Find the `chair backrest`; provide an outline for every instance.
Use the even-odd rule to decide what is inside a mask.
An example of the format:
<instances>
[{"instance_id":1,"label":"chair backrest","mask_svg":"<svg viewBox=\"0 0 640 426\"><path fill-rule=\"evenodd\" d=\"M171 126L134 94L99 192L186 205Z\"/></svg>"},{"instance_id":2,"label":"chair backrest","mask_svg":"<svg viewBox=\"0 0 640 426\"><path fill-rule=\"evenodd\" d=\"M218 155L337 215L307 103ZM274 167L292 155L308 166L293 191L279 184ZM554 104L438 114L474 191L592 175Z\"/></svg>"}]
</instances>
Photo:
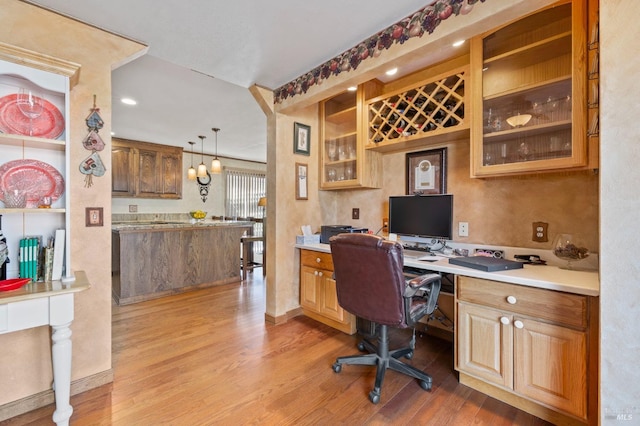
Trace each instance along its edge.
<instances>
[{"instance_id":1,"label":"chair backrest","mask_svg":"<svg viewBox=\"0 0 640 426\"><path fill-rule=\"evenodd\" d=\"M361 318L380 324L398 327L407 327L403 295L406 285L403 273L403 247L398 243L385 240L381 237L369 234L353 233L344 233L331 237L330 244L334 267L334 275L336 282L338 302L342 308Z\"/></svg>"}]
</instances>

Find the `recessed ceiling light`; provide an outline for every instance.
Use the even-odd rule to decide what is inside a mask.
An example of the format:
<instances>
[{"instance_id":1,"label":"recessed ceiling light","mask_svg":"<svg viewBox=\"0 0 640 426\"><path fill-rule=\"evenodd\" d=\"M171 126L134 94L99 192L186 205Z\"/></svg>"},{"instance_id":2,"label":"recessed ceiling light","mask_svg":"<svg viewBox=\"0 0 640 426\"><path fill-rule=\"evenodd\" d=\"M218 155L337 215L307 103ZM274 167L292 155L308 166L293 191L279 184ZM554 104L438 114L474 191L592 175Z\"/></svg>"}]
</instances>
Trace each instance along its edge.
<instances>
[{"instance_id":1,"label":"recessed ceiling light","mask_svg":"<svg viewBox=\"0 0 640 426\"><path fill-rule=\"evenodd\" d=\"M455 41L452 45L454 47L459 47L464 44L465 40L457 40L459 41Z\"/></svg>"},{"instance_id":2,"label":"recessed ceiling light","mask_svg":"<svg viewBox=\"0 0 640 426\"><path fill-rule=\"evenodd\" d=\"M398 70L398 68L393 68L391 69L387 71L386 70L386 75L391 76L396 74Z\"/></svg>"},{"instance_id":3,"label":"recessed ceiling light","mask_svg":"<svg viewBox=\"0 0 640 426\"><path fill-rule=\"evenodd\" d=\"M133 99L129 98L123 98L122 97L121 102L127 105L136 105L137 103L138 102Z\"/></svg>"},{"instance_id":4,"label":"recessed ceiling light","mask_svg":"<svg viewBox=\"0 0 640 426\"><path fill-rule=\"evenodd\" d=\"M349 86L347 90L350 91L356 91L357 89L357 87L355 86L351 86L350 88Z\"/></svg>"}]
</instances>

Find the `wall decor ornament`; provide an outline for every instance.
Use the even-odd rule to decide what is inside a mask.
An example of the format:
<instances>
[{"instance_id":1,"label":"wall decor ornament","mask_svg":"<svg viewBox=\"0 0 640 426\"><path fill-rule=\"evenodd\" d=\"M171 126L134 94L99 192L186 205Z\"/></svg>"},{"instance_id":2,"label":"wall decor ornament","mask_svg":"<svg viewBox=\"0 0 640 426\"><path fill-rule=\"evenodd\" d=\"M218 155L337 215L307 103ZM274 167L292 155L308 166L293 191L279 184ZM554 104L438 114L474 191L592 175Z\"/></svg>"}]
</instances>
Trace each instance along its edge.
<instances>
[{"instance_id":1,"label":"wall decor ornament","mask_svg":"<svg viewBox=\"0 0 640 426\"><path fill-rule=\"evenodd\" d=\"M205 176L197 176L197 182L199 186L199 192L203 203L205 203L207 199L211 183L211 176L208 170L205 170Z\"/></svg>"},{"instance_id":2,"label":"wall decor ornament","mask_svg":"<svg viewBox=\"0 0 640 426\"><path fill-rule=\"evenodd\" d=\"M303 163L295 163L296 181L296 200L308 200L308 165Z\"/></svg>"},{"instance_id":3,"label":"wall decor ornament","mask_svg":"<svg viewBox=\"0 0 640 426\"><path fill-rule=\"evenodd\" d=\"M408 153L406 155L407 176L406 183L406 194L411 195L436 194L446 194L446 156L447 148L436 149L418 152Z\"/></svg>"},{"instance_id":4,"label":"wall decor ornament","mask_svg":"<svg viewBox=\"0 0 640 426\"><path fill-rule=\"evenodd\" d=\"M294 153L297 154L310 155L310 126L295 122L294 125Z\"/></svg>"},{"instance_id":5,"label":"wall decor ornament","mask_svg":"<svg viewBox=\"0 0 640 426\"><path fill-rule=\"evenodd\" d=\"M312 87L320 84L324 81L343 72L348 72L356 69L362 61L380 56L383 50L388 50L393 44L402 44L410 38L421 37L426 34L432 34L441 22L453 16L469 14L477 2L485 3L485 0L437 0L432 4L421 9L400 21L370 37L349 50L328 61L290 82L274 90L274 103L280 103L290 97L305 93Z\"/></svg>"},{"instance_id":6,"label":"wall decor ornament","mask_svg":"<svg viewBox=\"0 0 640 426\"><path fill-rule=\"evenodd\" d=\"M79 169L81 173L85 175L85 188L93 186L93 176L100 177L106 173L106 169L98 153L104 149L105 144L99 134L99 130L105 125L99 113L100 109L96 105L96 94L93 97L93 106L89 115L85 120L89 132L83 140L83 147L92 153L80 163Z\"/></svg>"}]
</instances>

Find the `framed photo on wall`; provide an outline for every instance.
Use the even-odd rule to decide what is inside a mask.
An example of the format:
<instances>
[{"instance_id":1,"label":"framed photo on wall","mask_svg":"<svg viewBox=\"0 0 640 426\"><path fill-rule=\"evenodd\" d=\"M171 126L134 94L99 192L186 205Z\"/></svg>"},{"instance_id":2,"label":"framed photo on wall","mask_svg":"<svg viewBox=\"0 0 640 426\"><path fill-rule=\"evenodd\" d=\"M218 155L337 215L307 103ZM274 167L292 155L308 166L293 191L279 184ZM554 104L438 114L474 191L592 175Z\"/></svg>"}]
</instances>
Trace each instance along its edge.
<instances>
[{"instance_id":1,"label":"framed photo on wall","mask_svg":"<svg viewBox=\"0 0 640 426\"><path fill-rule=\"evenodd\" d=\"M406 180L406 192L408 195L433 194L446 194L446 156L447 148L436 149L406 154L407 177Z\"/></svg>"},{"instance_id":2,"label":"framed photo on wall","mask_svg":"<svg viewBox=\"0 0 640 426\"><path fill-rule=\"evenodd\" d=\"M295 122L294 125L294 153L297 154L310 155L310 126Z\"/></svg>"},{"instance_id":3,"label":"framed photo on wall","mask_svg":"<svg viewBox=\"0 0 640 426\"><path fill-rule=\"evenodd\" d=\"M296 200L308 200L308 168L307 164L301 163L295 163L296 173Z\"/></svg>"}]
</instances>

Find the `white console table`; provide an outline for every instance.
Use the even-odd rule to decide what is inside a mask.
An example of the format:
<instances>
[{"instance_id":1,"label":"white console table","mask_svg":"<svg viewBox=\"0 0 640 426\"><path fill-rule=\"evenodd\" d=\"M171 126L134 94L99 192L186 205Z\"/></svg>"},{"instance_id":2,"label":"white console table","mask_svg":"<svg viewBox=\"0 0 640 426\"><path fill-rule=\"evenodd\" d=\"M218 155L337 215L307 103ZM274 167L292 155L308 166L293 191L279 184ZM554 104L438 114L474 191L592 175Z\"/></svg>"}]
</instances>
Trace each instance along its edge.
<instances>
[{"instance_id":1,"label":"white console table","mask_svg":"<svg viewBox=\"0 0 640 426\"><path fill-rule=\"evenodd\" d=\"M53 421L58 425L68 425L73 409L70 404L71 361L72 347L70 326L74 318L74 293L88 289L90 285L84 272L79 270L75 274L75 280L71 282L56 281L49 283L31 283L12 291L0 292L0 334L13 332L45 325L52 326L52 361L56 409L53 415Z\"/></svg>"}]
</instances>

